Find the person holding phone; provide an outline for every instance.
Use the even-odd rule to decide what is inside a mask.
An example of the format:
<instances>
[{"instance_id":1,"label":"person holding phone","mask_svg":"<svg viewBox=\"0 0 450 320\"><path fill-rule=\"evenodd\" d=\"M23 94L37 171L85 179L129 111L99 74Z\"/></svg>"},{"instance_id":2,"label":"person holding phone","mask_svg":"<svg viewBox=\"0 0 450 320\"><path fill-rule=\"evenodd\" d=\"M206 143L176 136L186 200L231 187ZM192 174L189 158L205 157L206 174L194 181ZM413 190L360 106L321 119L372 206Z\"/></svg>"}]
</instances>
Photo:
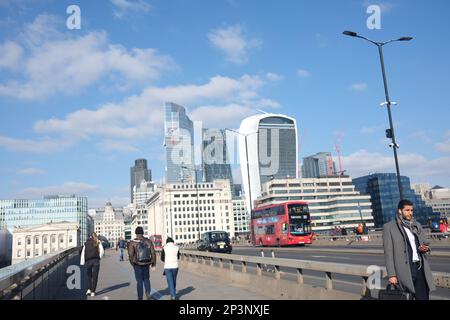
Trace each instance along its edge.
<instances>
[{"instance_id":1,"label":"person holding phone","mask_svg":"<svg viewBox=\"0 0 450 320\"><path fill-rule=\"evenodd\" d=\"M399 285L401 289L405 290L413 294L415 300L429 300L429 292L436 289L431 269L428 260L428 256L430 252L430 248L421 225L414 218L414 206L412 202L408 200L401 200L398 205L398 210L396 219L388 223L383 226L383 243L386 266L390 284Z\"/></svg>"}]
</instances>

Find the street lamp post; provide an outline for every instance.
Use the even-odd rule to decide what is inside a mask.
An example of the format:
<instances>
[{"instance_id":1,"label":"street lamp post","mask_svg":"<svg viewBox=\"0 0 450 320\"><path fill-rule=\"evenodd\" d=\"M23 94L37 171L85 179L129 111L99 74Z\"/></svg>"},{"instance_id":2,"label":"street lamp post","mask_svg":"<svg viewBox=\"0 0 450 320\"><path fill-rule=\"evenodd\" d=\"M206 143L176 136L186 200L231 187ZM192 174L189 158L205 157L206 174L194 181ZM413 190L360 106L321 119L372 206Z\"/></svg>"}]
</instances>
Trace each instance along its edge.
<instances>
[{"instance_id":1,"label":"street lamp post","mask_svg":"<svg viewBox=\"0 0 450 320\"><path fill-rule=\"evenodd\" d=\"M400 200L404 199L403 198L403 193L401 181L400 171L398 159L397 150L399 146L396 142L394 129L391 111L391 104L396 105L396 102L391 102L388 90L386 73L385 68L382 48L385 45L392 42L401 41L409 41L413 39L412 37L402 37L398 39L395 39L384 42L376 42L369 39L365 37L359 35L355 32L349 31L344 31L343 34L348 36L360 38L370 42L378 47L382 72L384 88L386 101L380 105L386 105L387 108L390 127L390 129L386 130L386 137L391 139L392 143L390 145L393 149L396 168L398 186L400 195Z\"/></svg>"},{"instance_id":2,"label":"street lamp post","mask_svg":"<svg viewBox=\"0 0 450 320\"><path fill-rule=\"evenodd\" d=\"M243 134L235 130L226 128L225 130L227 130L238 134L244 137L245 141L246 158L247 162L247 168L248 188L248 195L250 203L250 211L249 213L251 218L251 214L253 207L252 199L251 196L251 192L250 175L249 164L248 149L247 138L249 135L258 133L258 131L247 134ZM252 232L253 242L255 245L255 236L254 232ZM250 225L251 223L251 219L250 220Z\"/></svg>"}]
</instances>

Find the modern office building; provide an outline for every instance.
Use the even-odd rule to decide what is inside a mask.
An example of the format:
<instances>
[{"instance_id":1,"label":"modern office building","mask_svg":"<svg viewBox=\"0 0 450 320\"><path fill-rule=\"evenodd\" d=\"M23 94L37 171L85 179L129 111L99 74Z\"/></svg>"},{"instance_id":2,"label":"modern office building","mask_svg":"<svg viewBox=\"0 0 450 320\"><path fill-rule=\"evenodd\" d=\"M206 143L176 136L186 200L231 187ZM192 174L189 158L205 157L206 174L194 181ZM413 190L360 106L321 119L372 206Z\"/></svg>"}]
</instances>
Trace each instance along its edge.
<instances>
[{"instance_id":1,"label":"modern office building","mask_svg":"<svg viewBox=\"0 0 450 320\"><path fill-rule=\"evenodd\" d=\"M174 239L176 243L191 243L196 242L201 234L207 231L219 230L228 232L231 239L235 236L233 210L232 195L229 180L215 180L212 182L204 182L196 184L167 184L158 189L147 202L146 206L149 229L150 234L162 235L163 243L169 235Z\"/></svg>"},{"instance_id":2,"label":"modern office building","mask_svg":"<svg viewBox=\"0 0 450 320\"><path fill-rule=\"evenodd\" d=\"M230 181L230 185L233 186L233 179L228 149L227 150L226 135L226 131L219 129L212 129L204 128L202 131L202 166L204 182L211 182L218 179L226 179Z\"/></svg>"},{"instance_id":3,"label":"modern office building","mask_svg":"<svg viewBox=\"0 0 450 320\"><path fill-rule=\"evenodd\" d=\"M440 217L445 218L443 217L450 218L450 189L439 186L432 187L428 184L414 184L412 186L416 193L416 194L420 195L427 205L431 206L434 213L439 213Z\"/></svg>"},{"instance_id":4,"label":"modern office building","mask_svg":"<svg viewBox=\"0 0 450 320\"><path fill-rule=\"evenodd\" d=\"M42 199L36 200L17 199L11 200L0 200L0 229L6 228L12 233L14 227L19 227L23 228L46 224L52 222L69 222L78 223L81 232L80 236L82 244L88 237L87 214L88 216L88 202L86 197L77 197L74 195L56 195L54 196L46 196Z\"/></svg>"},{"instance_id":5,"label":"modern office building","mask_svg":"<svg viewBox=\"0 0 450 320\"><path fill-rule=\"evenodd\" d=\"M189 183L195 181L194 142L194 136L193 123L186 114L185 107L170 102L165 104L165 121L164 144L166 152L166 158L165 177L166 183L175 183L184 182Z\"/></svg>"},{"instance_id":6,"label":"modern office building","mask_svg":"<svg viewBox=\"0 0 450 320\"><path fill-rule=\"evenodd\" d=\"M145 203L150 197L154 192L156 187L154 183L144 180L139 184L133 187L133 197L134 201L133 203L137 206L142 205L146 204Z\"/></svg>"},{"instance_id":7,"label":"modern office building","mask_svg":"<svg viewBox=\"0 0 450 320\"><path fill-rule=\"evenodd\" d=\"M49 223L29 227L19 228L14 228L13 233L12 265L26 260L53 253L70 248L76 247L81 245L80 238L80 230L77 223L63 222L57 223Z\"/></svg>"},{"instance_id":8,"label":"modern office building","mask_svg":"<svg viewBox=\"0 0 450 320\"><path fill-rule=\"evenodd\" d=\"M244 197L235 197L232 199L233 211L234 221L235 237L248 237L250 234L250 215L248 211L247 212L247 207L246 202Z\"/></svg>"},{"instance_id":9,"label":"modern office building","mask_svg":"<svg viewBox=\"0 0 450 320\"><path fill-rule=\"evenodd\" d=\"M331 176L336 175L336 168L331 153L327 152L322 152L303 158L302 173L302 178L315 178Z\"/></svg>"},{"instance_id":10,"label":"modern office building","mask_svg":"<svg viewBox=\"0 0 450 320\"><path fill-rule=\"evenodd\" d=\"M374 221L371 206L370 196L366 195L362 195L356 190L351 178L348 176L334 176L336 177L318 178L284 179L274 179L264 184L262 194L256 201L258 207L262 206L290 201L304 201L308 203L312 222L311 225L313 231L319 233L327 232L337 227L348 229L352 229L360 225L365 223L367 227L374 227Z\"/></svg>"},{"instance_id":11,"label":"modern office building","mask_svg":"<svg viewBox=\"0 0 450 320\"><path fill-rule=\"evenodd\" d=\"M135 165L130 168L130 191L131 203L135 202L134 201L133 187L138 186L145 180L146 181L151 181L152 179L151 171L147 167L147 160L145 159L139 159L135 160Z\"/></svg>"},{"instance_id":12,"label":"modern office building","mask_svg":"<svg viewBox=\"0 0 450 320\"><path fill-rule=\"evenodd\" d=\"M246 118L242 121L239 131L239 147L240 163L243 183L247 204L247 210L250 212L254 202L261 194L261 185L272 179L297 178L298 170L297 126L295 119L281 114L260 114Z\"/></svg>"},{"instance_id":13,"label":"modern office building","mask_svg":"<svg viewBox=\"0 0 450 320\"><path fill-rule=\"evenodd\" d=\"M102 236L106 238L110 245L114 248L117 244L120 238L125 239L125 225L122 208L114 208L109 201L104 208L97 209L94 218L93 216L95 231L98 236Z\"/></svg>"},{"instance_id":14,"label":"modern office building","mask_svg":"<svg viewBox=\"0 0 450 320\"><path fill-rule=\"evenodd\" d=\"M369 175L353 179L356 189L360 192L371 196L372 208L376 227L380 228L386 223L396 218L398 204L400 200L400 196L396 174L390 173L377 173L375 174ZM414 203L414 216L422 225L426 225L428 219L434 217L432 207L426 205L419 195L417 195L411 187L410 180L407 176L401 176L401 182L404 198Z\"/></svg>"}]
</instances>

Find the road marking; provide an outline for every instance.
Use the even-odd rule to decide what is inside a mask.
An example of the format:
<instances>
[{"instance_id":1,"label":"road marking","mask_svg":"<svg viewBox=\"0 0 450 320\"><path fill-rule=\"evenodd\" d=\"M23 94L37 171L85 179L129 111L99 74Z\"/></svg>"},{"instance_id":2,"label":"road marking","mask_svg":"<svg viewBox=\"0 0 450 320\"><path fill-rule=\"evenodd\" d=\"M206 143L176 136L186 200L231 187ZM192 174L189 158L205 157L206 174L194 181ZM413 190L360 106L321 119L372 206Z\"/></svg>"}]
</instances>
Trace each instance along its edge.
<instances>
[{"instance_id":1,"label":"road marking","mask_svg":"<svg viewBox=\"0 0 450 320\"><path fill-rule=\"evenodd\" d=\"M352 258L349 257L340 257L330 256L332 257L328 256L314 256L316 255L310 257L315 258L324 258L339 259L348 260Z\"/></svg>"}]
</instances>

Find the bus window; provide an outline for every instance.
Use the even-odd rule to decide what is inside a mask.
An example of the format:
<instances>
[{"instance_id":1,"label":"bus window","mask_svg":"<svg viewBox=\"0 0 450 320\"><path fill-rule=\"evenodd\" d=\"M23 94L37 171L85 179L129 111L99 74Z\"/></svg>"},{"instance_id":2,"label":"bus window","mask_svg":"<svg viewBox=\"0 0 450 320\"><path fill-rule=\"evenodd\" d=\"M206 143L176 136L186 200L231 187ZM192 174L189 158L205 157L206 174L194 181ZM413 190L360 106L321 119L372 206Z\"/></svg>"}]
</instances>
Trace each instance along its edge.
<instances>
[{"instance_id":1,"label":"bus window","mask_svg":"<svg viewBox=\"0 0 450 320\"><path fill-rule=\"evenodd\" d=\"M275 225L269 225L265 227L265 234L270 235L274 234L275 232Z\"/></svg>"},{"instance_id":2,"label":"bus window","mask_svg":"<svg viewBox=\"0 0 450 320\"><path fill-rule=\"evenodd\" d=\"M290 233L293 235L302 235L311 233L311 223L310 218L309 211L307 206L302 204L293 204L288 206L288 210L290 226Z\"/></svg>"}]
</instances>

